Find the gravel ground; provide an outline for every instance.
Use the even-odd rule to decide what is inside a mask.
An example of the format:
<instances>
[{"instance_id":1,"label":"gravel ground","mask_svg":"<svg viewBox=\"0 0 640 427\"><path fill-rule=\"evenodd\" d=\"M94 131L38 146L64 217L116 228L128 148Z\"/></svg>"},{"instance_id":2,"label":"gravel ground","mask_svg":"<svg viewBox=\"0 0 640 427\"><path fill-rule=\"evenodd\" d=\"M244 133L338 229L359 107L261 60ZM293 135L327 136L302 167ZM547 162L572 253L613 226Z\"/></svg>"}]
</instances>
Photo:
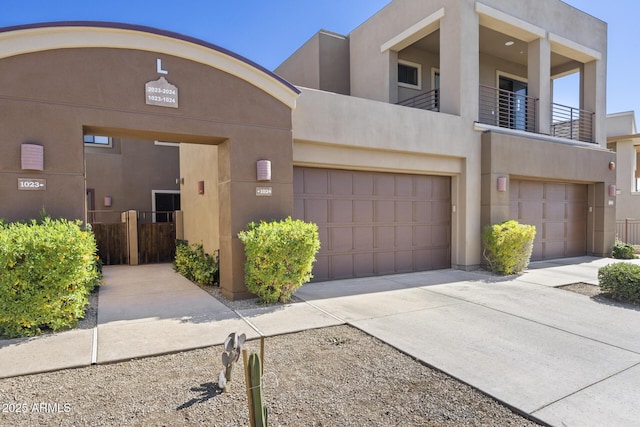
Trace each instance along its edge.
<instances>
[{"instance_id":1,"label":"gravel ground","mask_svg":"<svg viewBox=\"0 0 640 427\"><path fill-rule=\"evenodd\" d=\"M265 342L264 396L269 412L269 426L532 426L536 424L472 388L399 352L386 344L350 326L338 326L267 338ZM222 394L217 387L218 374L222 369L220 358L223 348L217 346L204 349L110 364L0 380L0 426L188 426L192 425L237 426L248 425L248 413L242 363L237 365L229 393ZM91 294L87 314L77 327L90 328L96 325L99 291ZM223 298L217 287L202 287L232 309L255 307L258 300L230 301ZM250 341L245 346L251 351L258 351L260 341Z\"/></svg>"},{"instance_id":2,"label":"gravel ground","mask_svg":"<svg viewBox=\"0 0 640 427\"><path fill-rule=\"evenodd\" d=\"M424 365L348 325L267 338L265 344L265 364L264 391L270 426L531 426L535 424L466 385ZM237 365L229 393L221 394L217 387L217 376L222 367L220 360L221 345L204 349L119 363L0 380L0 425L15 426L55 425L64 426L185 426L194 425L233 426L249 425L242 365ZM249 351L258 351L258 340L247 343Z\"/></svg>"}]
</instances>

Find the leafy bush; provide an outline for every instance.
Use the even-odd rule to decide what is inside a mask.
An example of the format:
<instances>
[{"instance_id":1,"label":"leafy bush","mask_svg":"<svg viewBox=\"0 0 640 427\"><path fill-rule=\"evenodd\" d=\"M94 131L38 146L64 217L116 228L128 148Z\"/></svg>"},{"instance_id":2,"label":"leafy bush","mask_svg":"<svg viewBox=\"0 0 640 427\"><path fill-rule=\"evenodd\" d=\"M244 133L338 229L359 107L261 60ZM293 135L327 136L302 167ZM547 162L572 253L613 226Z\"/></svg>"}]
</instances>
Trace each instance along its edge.
<instances>
[{"instance_id":1,"label":"leafy bush","mask_svg":"<svg viewBox=\"0 0 640 427\"><path fill-rule=\"evenodd\" d=\"M602 267L598 270L598 279L602 292L609 294L611 297L625 301L640 303L640 266L630 263L619 262Z\"/></svg>"},{"instance_id":2,"label":"leafy bush","mask_svg":"<svg viewBox=\"0 0 640 427\"><path fill-rule=\"evenodd\" d=\"M181 240L176 240L176 253L174 261L174 268L182 275L188 279L203 285L211 285L215 283L217 278L217 274L219 266L217 260L211 255L205 253L202 244L195 244L189 245L187 241Z\"/></svg>"},{"instance_id":3,"label":"leafy bush","mask_svg":"<svg viewBox=\"0 0 640 427\"><path fill-rule=\"evenodd\" d=\"M43 327L54 331L75 326L79 318L83 317L85 308L88 304L88 295L100 282L101 276L97 267L95 238L90 230L82 228L79 221L71 222L63 219L55 220L46 217L38 222L34 221L27 223L0 223L0 335L8 337L31 336L41 333Z\"/></svg>"},{"instance_id":4,"label":"leafy bush","mask_svg":"<svg viewBox=\"0 0 640 427\"><path fill-rule=\"evenodd\" d=\"M288 301L294 291L312 278L312 266L320 246L317 225L289 218L281 221L250 223L245 231L240 232L238 236L245 246L245 280L249 291L259 296L262 301L268 303Z\"/></svg>"},{"instance_id":5,"label":"leafy bush","mask_svg":"<svg viewBox=\"0 0 640 427\"><path fill-rule=\"evenodd\" d=\"M634 247L630 244L621 241L616 239L616 240L612 248L612 257L618 259L635 259L636 257L634 253Z\"/></svg>"},{"instance_id":6,"label":"leafy bush","mask_svg":"<svg viewBox=\"0 0 640 427\"><path fill-rule=\"evenodd\" d=\"M497 274L506 275L521 273L529 264L536 232L535 226L530 225L520 224L516 221L510 220L499 224L485 227L482 237L484 250L483 255L491 271Z\"/></svg>"}]
</instances>

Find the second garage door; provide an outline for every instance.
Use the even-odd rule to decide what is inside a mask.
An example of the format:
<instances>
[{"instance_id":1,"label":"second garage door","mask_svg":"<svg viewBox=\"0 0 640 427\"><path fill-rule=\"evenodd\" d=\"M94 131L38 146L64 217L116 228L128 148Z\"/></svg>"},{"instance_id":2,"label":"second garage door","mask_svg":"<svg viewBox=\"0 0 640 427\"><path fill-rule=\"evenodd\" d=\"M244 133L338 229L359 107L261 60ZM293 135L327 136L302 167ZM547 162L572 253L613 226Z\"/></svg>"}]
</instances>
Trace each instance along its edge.
<instances>
[{"instance_id":1,"label":"second garage door","mask_svg":"<svg viewBox=\"0 0 640 427\"><path fill-rule=\"evenodd\" d=\"M321 247L313 272L315 281L370 276L446 268L450 268L451 212L451 183L449 177L428 176L296 167L294 171L294 217L319 224Z\"/></svg>"},{"instance_id":2,"label":"second garage door","mask_svg":"<svg viewBox=\"0 0 640 427\"><path fill-rule=\"evenodd\" d=\"M522 223L536 225L536 236L533 249L532 260L537 260L585 255L587 250L587 216L588 208L587 185L568 183L541 182L521 180L511 180L510 185L511 217Z\"/></svg>"}]
</instances>

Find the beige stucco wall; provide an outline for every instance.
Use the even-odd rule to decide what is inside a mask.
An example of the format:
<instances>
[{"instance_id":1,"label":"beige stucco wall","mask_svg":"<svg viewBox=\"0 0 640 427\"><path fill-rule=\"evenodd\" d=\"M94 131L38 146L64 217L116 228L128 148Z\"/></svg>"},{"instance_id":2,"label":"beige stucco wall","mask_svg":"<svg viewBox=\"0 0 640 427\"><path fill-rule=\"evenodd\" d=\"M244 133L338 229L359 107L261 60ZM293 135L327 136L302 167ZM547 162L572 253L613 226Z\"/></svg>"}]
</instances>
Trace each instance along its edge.
<instances>
[{"instance_id":1,"label":"beige stucco wall","mask_svg":"<svg viewBox=\"0 0 640 427\"><path fill-rule=\"evenodd\" d=\"M280 65L275 69L275 73L290 82L298 86L316 89L348 95L350 91L349 75L350 71L349 52L349 38L323 30L317 33Z\"/></svg>"},{"instance_id":2,"label":"beige stucco wall","mask_svg":"<svg viewBox=\"0 0 640 427\"><path fill-rule=\"evenodd\" d=\"M510 179L521 179L538 181L567 182L585 184L589 186L589 207L587 252L597 256L607 256L615 238L616 196L609 196L608 187L616 183L616 172L609 167L610 162L615 161L615 153L597 146L564 144L543 138L530 138L507 133L485 132L482 137L482 225L501 222L510 219L510 207L509 192L498 192L496 183L498 177L504 176Z\"/></svg>"},{"instance_id":3,"label":"beige stucco wall","mask_svg":"<svg viewBox=\"0 0 640 427\"><path fill-rule=\"evenodd\" d=\"M291 111L295 106L297 91L286 82L238 57L210 46L134 28L110 28L62 27L31 28L0 33L0 85L3 89L0 99L0 193L12 202L0 206L0 216L9 220L30 218L44 206L54 216L83 219L85 215L85 190L83 133L116 137L218 145L218 162L211 168L217 168L220 213L218 219L221 288L228 298L249 297L244 281L244 247L236 235L251 221L283 218L293 213L293 185ZM167 80L179 89L179 108L168 108L145 104L145 83L159 79L157 59L162 60ZM43 145L45 153L45 171L33 172L20 170L20 146L24 141ZM272 158L275 163L272 183L273 197L256 198L256 160ZM47 191L17 191L17 177L47 178Z\"/></svg>"},{"instance_id":4,"label":"beige stucco wall","mask_svg":"<svg viewBox=\"0 0 640 427\"><path fill-rule=\"evenodd\" d=\"M181 194L181 207L184 213L184 239L192 243L201 243L206 253L212 254L220 248L219 233L218 161L218 147L213 145L180 144ZM204 181L204 194L199 194L198 185L199 181Z\"/></svg>"},{"instance_id":5,"label":"beige stucco wall","mask_svg":"<svg viewBox=\"0 0 640 427\"><path fill-rule=\"evenodd\" d=\"M619 222L628 219L640 219L640 192L636 192L636 171L637 167L638 151L640 151L640 138L637 133L635 115L633 111L617 113L607 115L607 127L609 139L608 147L616 153L617 191L618 189L617 201L616 218Z\"/></svg>"},{"instance_id":6,"label":"beige stucco wall","mask_svg":"<svg viewBox=\"0 0 640 427\"><path fill-rule=\"evenodd\" d=\"M480 134L468 126L464 126L461 117L405 107L385 103L302 88L296 109L293 114L294 146L293 156L295 165L340 168L355 170L373 170L417 174L452 176L452 203L456 208L452 215L452 266L463 268L473 268L480 264L480 182Z\"/></svg>"},{"instance_id":7,"label":"beige stucco wall","mask_svg":"<svg viewBox=\"0 0 640 427\"><path fill-rule=\"evenodd\" d=\"M550 92L548 56L551 51L583 60L583 90L580 107L596 113L595 139L602 147L606 146L606 83L607 24L558 0L523 1L501 0L485 0L478 2L471 0L426 0L418 2L411 0L395 0L349 34L351 65L351 95L391 103L406 95L397 89L395 65L399 54L392 49L381 51L381 46L398 36L413 25L443 9L444 15L439 24L440 28L441 111L477 120L478 83L495 85L495 69L529 77L531 71L515 65L478 57L478 26L483 22L476 8L487 7L506 18L498 30L508 31L509 25L530 24L544 39L540 51L541 57L536 57L538 45L534 42L530 47L530 67L534 67L534 80L530 84L536 96L541 99L542 131L549 126ZM537 66L546 69L541 73L535 72ZM591 60L591 53L600 59Z\"/></svg>"},{"instance_id":8,"label":"beige stucco wall","mask_svg":"<svg viewBox=\"0 0 640 427\"><path fill-rule=\"evenodd\" d=\"M85 146L86 184L87 188L95 189L95 209L114 212L114 215L103 215L104 219L117 222L120 212L131 210L142 211L152 211L152 190L179 191L179 186L176 182L180 175L179 152L177 147L156 145L151 141L117 138L113 138L111 147L95 147ZM112 207L103 207L103 199L106 195L112 197Z\"/></svg>"}]
</instances>

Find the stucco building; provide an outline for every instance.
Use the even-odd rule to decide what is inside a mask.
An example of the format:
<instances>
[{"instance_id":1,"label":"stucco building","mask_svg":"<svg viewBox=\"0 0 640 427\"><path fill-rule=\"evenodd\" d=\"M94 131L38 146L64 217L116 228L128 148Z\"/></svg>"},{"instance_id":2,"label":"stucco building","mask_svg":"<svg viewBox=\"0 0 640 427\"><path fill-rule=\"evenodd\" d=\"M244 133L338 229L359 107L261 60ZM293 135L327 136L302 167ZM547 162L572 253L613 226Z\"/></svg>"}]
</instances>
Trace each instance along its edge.
<instances>
[{"instance_id":1,"label":"stucco building","mask_svg":"<svg viewBox=\"0 0 640 427\"><path fill-rule=\"evenodd\" d=\"M86 193L83 141L85 135L180 142L180 196L185 239L203 242L208 252L220 248L220 276L223 292L232 299L247 296L243 275L244 249L236 234L251 221L295 216L319 224L322 248L313 272L317 280L371 276L443 268L475 269L482 263L480 234L483 225L513 218L539 227L534 247L534 259L607 254L615 236L615 197L608 189L615 184L614 153L607 151L605 101L607 25L559 0L520 1L494 0L395 0L347 36L321 31L272 73L228 51L201 41L155 29L98 23L67 23L26 26L0 29L0 106L3 139L0 148L0 190L12 203L0 208L0 216L10 220L34 216L43 206L54 215L85 219ZM581 73L580 104L569 108L553 105L553 79L574 72ZM46 187L27 191L20 183L46 181ZM270 176L263 176L257 165L270 161Z\"/></svg>"},{"instance_id":2,"label":"stucco building","mask_svg":"<svg viewBox=\"0 0 640 427\"><path fill-rule=\"evenodd\" d=\"M636 126L635 113L631 111L611 114L607 115L608 147L617 154L616 166L617 180L617 205L616 209L617 231L617 237L621 240L636 245L640 244L640 134L638 134Z\"/></svg>"}]
</instances>

